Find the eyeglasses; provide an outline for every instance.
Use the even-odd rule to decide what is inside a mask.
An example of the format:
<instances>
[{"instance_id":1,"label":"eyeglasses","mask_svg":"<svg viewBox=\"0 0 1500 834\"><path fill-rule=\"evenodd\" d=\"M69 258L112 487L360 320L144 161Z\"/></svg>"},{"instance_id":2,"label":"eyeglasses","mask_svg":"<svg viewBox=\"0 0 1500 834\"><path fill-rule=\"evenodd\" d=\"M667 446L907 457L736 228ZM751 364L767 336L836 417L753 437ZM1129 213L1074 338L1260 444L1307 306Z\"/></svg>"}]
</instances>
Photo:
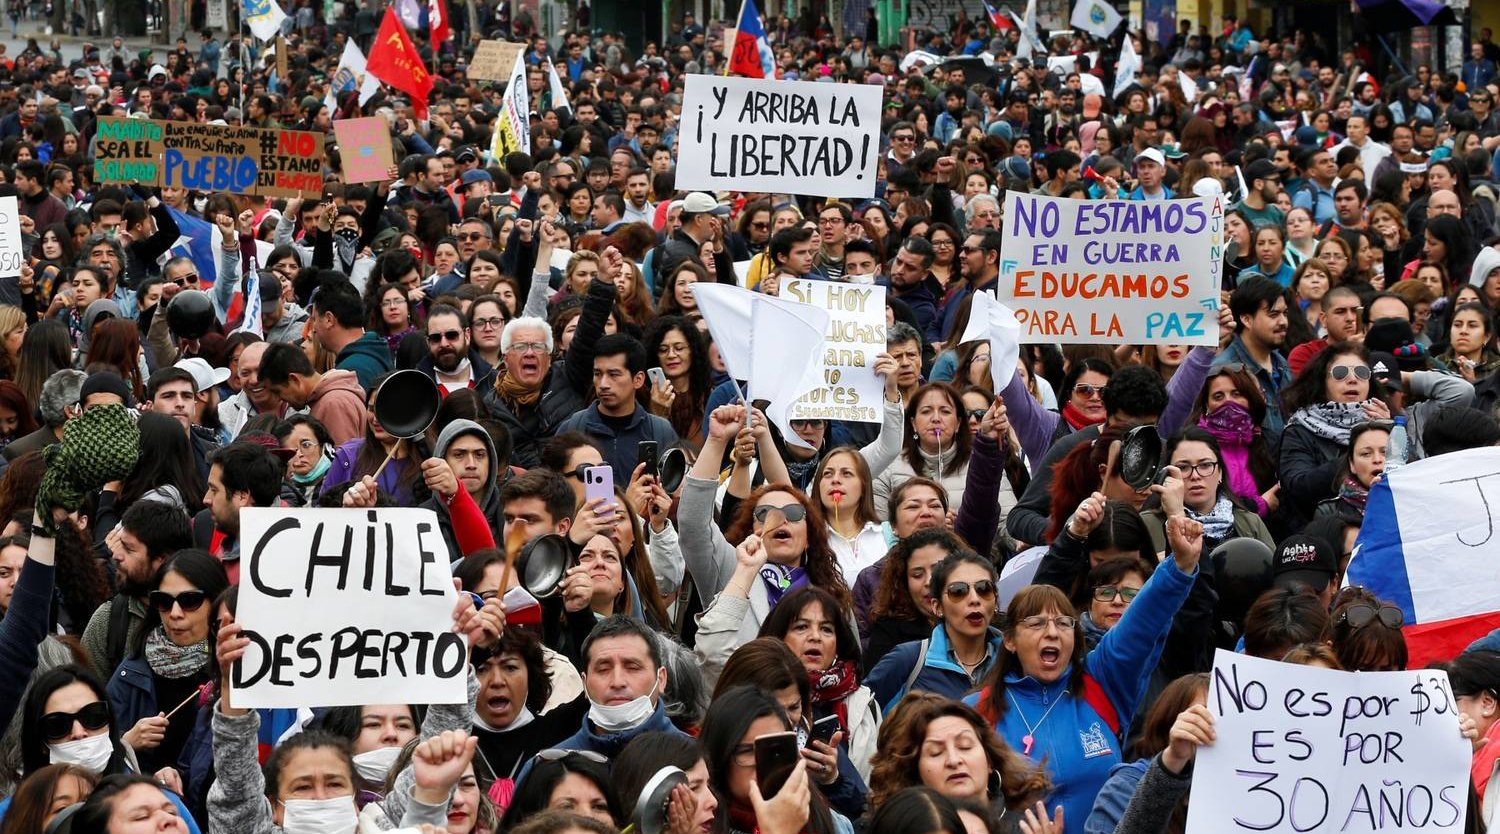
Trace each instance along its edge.
<instances>
[{"instance_id":1,"label":"eyeglasses","mask_svg":"<svg viewBox=\"0 0 1500 834\"><path fill-rule=\"evenodd\" d=\"M517 342L511 344L506 352L516 352L523 355L528 353L545 354L547 351L547 345L542 342Z\"/></svg>"},{"instance_id":2,"label":"eyeglasses","mask_svg":"<svg viewBox=\"0 0 1500 834\"><path fill-rule=\"evenodd\" d=\"M844 222L841 217L827 217L818 219L818 224L826 226L834 226L843 224Z\"/></svg>"},{"instance_id":3,"label":"eyeglasses","mask_svg":"<svg viewBox=\"0 0 1500 834\"><path fill-rule=\"evenodd\" d=\"M761 505L754 508L753 516L756 521L764 523L772 511L778 511L789 524L801 521L806 517L806 510L800 503L792 503L783 506Z\"/></svg>"},{"instance_id":4,"label":"eyeglasses","mask_svg":"<svg viewBox=\"0 0 1500 834\"><path fill-rule=\"evenodd\" d=\"M749 224L750 228L755 229L765 229L770 227L770 223L766 221L754 221Z\"/></svg>"},{"instance_id":5,"label":"eyeglasses","mask_svg":"<svg viewBox=\"0 0 1500 834\"><path fill-rule=\"evenodd\" d=\"M987 251L981 246L971 246L965 245L960 248L960 252L965 255L976 253L981 253ZM935 247L938 244L934 243Z\"/></svg>"},{"instance_id":6,"label":"eyeglasses","mask_svg":"<svg viewBox=\"0 0 1500 834\"><path fill-rule=\"evenodd\" d=\"M910 134L905 135L894 135L891 137L893 142L911 142L915 140L915 136Z\"/></svg>"},{"instance_id":7,"label":"eyeglasses","mask_svg":"<svg viewBox=\"0 0 1500 834\"><path fill-rule=\"evenodd\" d=\"M406 299L400 299L394 298L383 301L381 305L383 308L392 309L401 308L407 306L408 302Z\"/></svg>"},{"instance_id":8,"label":"eyeglasses","mask_svg":"<svg viewBox=\"0 0 1500 834\"><path fill-rule=\"evenodd\" d=\"M1193 475L1199 478L1208 478L1213 476L1218 469L1219 464L1215 461L1203 461L1196 464L1190 464L1184 463L1174 464L1182 473L1184 478Z\"/></svg>"},{"instance_id":9,"label":"eyeglasses","mask_svg":"<svg viewBox=\"0 0 1500 834\"><path fill-rule=\"evenodd\" d=\"M1341 381L1349 377L1351 373L1359 380L1369 380L1371 377L1371 368L1365 365L1353 366L1341 365L1332 367L1329 371L1329 375L1336 381Z\"/></svg>"},{"instance_id":10,"label":"eyeglasses","mask_svg":"<svg viewBox=\"0 0 1500 834\"><path fill-rule=\"evenodd\" d=\"M950 240L931 240L930 243L933 248L954 248L954 243Z\"/></svg>"},{"instance_id":11,"label":"eyeglasses","mask_svg":"<svg viewBox=\"0 0 1500 834\"><path fill-rule=\"evenodd\" d=\"M1043 615L1036 615L1024 618L1020 622L1021 627L1031 631L1040 631L1046 629L1049 623L1055 625L1059 630L1068 631L1075 629L1078 622L1077 618L1067 615L1062 615L1050 618Z\"/></svg>"},{"instance_id":12,"label":"eyeglasses","mask_svg":"<svg viewBox=\"0 0 1500 834\"><path fill-rule=\"evenodd\" d=\"M1097 395L1102 397L1102 393L1105 386L1096 385L1084 383L1076 383L1073 389L1074 395L1079 395L1087 399L1091 399Z\"/></svg>"},{"instance_id":13,"label":"eyeglasses","mask_svg":"<svg viewBox=\"0 0 1500 834\"><path fill-rule=\"evenodd\" d=\"M969 597L971 590L979 596L981 600L989 600L994 598L996 594L996 584L990 580L981 580L973 583L963 582L952 582L945 586L945 593L949 599L956 602L964 600Z\"/></svg>"},{"instance_id":14,"label":"eyeglasses","mask_svg":"<svg viewBox=\"0 0 1500 834\"><path fill-rule=\"evenodd\" d=\"M1339 619L1341 623L1347 623L1351 628L1358 629L1363 627L1378 619L1382 625L1393 630L1401 628L1404 623L1404 614L1400 609L1389 605L1381 605L1378 609L1374 606L1369 604L1355 604L1348 607L1341 613Z\"/></svg>"},{"instance_id":15,"label":"eyeglasses","mask_svg":"<svg viewBox=\"0 0 1500 834\"><path fill-rule=\"evenodd\" d=\"M207 600L207 594L198 590L190 590L174 595L159 590L150 592L148 599L151 605L159 612L163 614L169 613L176 604L185 612L197 611Z\"/></svg>"},{"instance_id":16,"label":"eyeglasses","mask_svg":"<svg viewBox=\"0 0 1500 834\"><path fill-rule=\"evenodd\" d=\"M48 741L56 741L65 738L71 734L75 721L91 732L108 727L110 715L108 705L102 701L97 701L83 707L76 712L71 713L57 712L49 713L43 716L41 728Z\"/></svg>"},{"instance_id":17,"label":"eyeglasses","mask_svg":"<svg viewBox=\"0 0 1500 834\"><path fill-rule=\"evenodd\" d=\"M503 326L505 322L504 318L497 316L475 319L471 323L472 326L484 330L499 328Z\"/></svg>"},{"instance_id":18,"label":"eyeglasses","mask_svg":"<svg viewBox=\"0 0 1500 834\"><path fill-rule=\"evenodd\" d=\"M438 344L447 341L458 342L463 336L463 332L455 329L436 333L429 333L427 337L430 344Z\"/></svg>"},{"instance_id":19,"label":"eyeglasses","mask_svg":"<svg viewBox=\"0 0 1500 834\"><path fill-rule=\"evenodd\" d=\"M320 445L318 441L305 439L297 442L297 447L303 451L310 451Z\"/></svg>"},{"instance_id":20,"label":"eyeglasses","mask_svg":"<svg viewBox=\"0 0 1500 834\"><path fill-rule=\"evenodd\" d=\"M473 232L475 233L460 233L457 237L458 240L464 242L472 242L487 239L487 236L482 233Z\"/></svg>"},{"instance_id":21,"label":"eyeglasses","mask_svg":"<svg viewBox=\"0 0 1500 834\"><path fill-rule=\"evenodd\" d=\"M1135 588L1108 586L1099 586L1093 590L1093 599L1103 602L1111 602L1118 597L1127 603L1131 602L1139 593L1141 589Z\"/></svg>"}]
</instances>

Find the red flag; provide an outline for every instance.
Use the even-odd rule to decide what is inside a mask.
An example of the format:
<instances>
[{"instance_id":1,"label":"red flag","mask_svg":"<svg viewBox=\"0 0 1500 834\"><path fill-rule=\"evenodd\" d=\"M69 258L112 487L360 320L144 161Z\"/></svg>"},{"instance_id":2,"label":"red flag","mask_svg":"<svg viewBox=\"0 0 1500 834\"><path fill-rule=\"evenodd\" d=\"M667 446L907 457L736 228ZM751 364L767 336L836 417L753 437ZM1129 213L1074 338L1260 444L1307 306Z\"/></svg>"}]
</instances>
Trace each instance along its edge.
<instances>
[{"instance_id":1,"label":"red flag","mask_svg":"<svg viewBox=\"0 0 1500 834\"><path fill-rule=\"evenodd\" d=\"M428 0L429 12L428 18L430 35L433 46L434 54L438 51L440 44L447 40L450 34L450 29L448 17L448 9L445 0Z\"/></svg>"},{"instance_id":2,"label":"red flag","mask_svg":"<svg viewBox=\"0 0 1500 834\"><path fill-rule=\"evenodd\" d=\"M427 117L428 98L433 87L433 81L420 56L401 25L392 7L388 6L375 40L367 59L367 71L383 82L412 96L415 115L419 120Z\"/></svg>"}]
</instances>

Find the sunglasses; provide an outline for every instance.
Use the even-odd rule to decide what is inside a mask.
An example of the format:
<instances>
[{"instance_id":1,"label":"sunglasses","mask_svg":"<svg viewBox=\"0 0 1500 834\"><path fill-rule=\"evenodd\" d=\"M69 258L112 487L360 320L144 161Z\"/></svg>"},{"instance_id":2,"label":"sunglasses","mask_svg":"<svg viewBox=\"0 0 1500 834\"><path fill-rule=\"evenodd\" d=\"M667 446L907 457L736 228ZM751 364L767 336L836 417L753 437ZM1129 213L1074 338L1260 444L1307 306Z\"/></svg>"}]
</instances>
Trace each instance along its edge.
<instances>
[{"instance_id":1,"label":"sunglasses","mask_svg":"<svg viewBox=\"0 0 1500 834\"><path fill-rule=\"evenodd\" d=\"M951 600L956 602L967 599L970 594L971 590L979 596L981 600L989 600L994 598L996 594L996 584L990 580L981 580L973 583L963 582L952 582L945 586L945 594Z\"/></svg>"},{"instance_id":2,"label":"sunglasses","mask_svg":"<svg viewBox=\"0 0 1500 834\"><path fill-rule=\"evenodd\" d=\"M1101 586L1094 589L1093 594L1093 599L1103 602L1112 602L1117 596L1129 604L1139 593L1141 589L1114 587L1116 586Z\"/></svg>"},{"instance_id":3,"label":"sunglasses","mask_svg":"<svg viewBox=\"0 0 1500 834\"><path fill-rule=\"evenodd\" d=\"M1374 606L1367 604L1356 604L1348 607L1340 614L1340 620L1356 630L1370 624L1378 618L1382 625L1394 630L1401 628L1404 623L1404 614L1400 609L1389 605L1381 605L1378 609Z\"/></svg>"},{"instance_id":4,"label":"sunglasses","mask_svg":"<svg viewBox=\"0 0 1500 834\"><path fill-rule=\"evenodd\" d=\"M1080 395L1086 398L1091 398L1097 395L1101 396L1105 386L1096 385L1084 383L1079 383L1074 386L1073 391L1075 395Z\"/></svg>"},{"instance_id":5,"label":"sunglasses","mask_svg":"<svg viewBox=\"0 0 1500 834\"><path fill-rule=\"evenodd\" d=\"M207 593L197 590L190 590L174 595L161 591L152 591L148 598L151 605L159 612L163 614L169 613L176 604L185 612L197 611L207 600Z\"/></svg>"},{"instance_id":6,"label":"sunglasses","mask_svg":"<svg viewBox=\"0 0 1500 834\"><path fill-rule=\"evenodd\" d=\"M42 719L42 730L48 741L55 741L66 738L72 731L75 722L81 724L85 730L93 732L107 727L110 719L108 705L102 701L96 701L73 713L55 712L44 715Z\"/></svg>"},{"instance_id":7,"label":"sunglasses","mask_svg":"<svg viewBox=\"0 0 1500 834\"><path fill-rule=\"evenodd\" d=\"M551 748L539 751L533 758L534 761L556 761L563 760L571 756L577 756L589 761L601 764L608 764L608 758L596 752L587 750L571 750Z\"/></svg>"},{"instance_id":8,"label":"sunglasses","mask_svg":"<svg viewBox=\"0 0 1500 834\"><path fill-rule=\"evenodd\" d=\"M1352 373L1357 380L1365 381L1371 379L1371 369L1367 366L1362 365L1358 366L1348 366L1342 365L1332 367L1329 371L1330 376L1336 381L1341 381L1347 378Z\"/></svg>"},{"instance_id":9,"label":"sunglasses","mask_svg":"<svg viewBox=\"0 0 1500 834\"><path fill-rule=\"evenodd\" d=\"M457 236L458 240L466 242L477 241L486 239L486 236L481 233L462 233Z\"/></svg>"},{"instance_id":10,"label":"sunglasses","mask_svg":"<svg viewBox=\"0 0 1500 834\"><path fill-rule=\"evenodd\" d=\"M430 344L439 344L445 341L458 342L462 336L462 331L456 330L449 330L444 332L430 333L426 336Z\"/></svg>"},{"instance_id":11,"label":"sunglasses","mask_svg":"<svg viewBox=\"0 0 1500 834\"><path fill-rule=\"evenodd\" d=\"M765 523L772 510L780 512L788 523L793 523L801 521L806 517L806 510L801 504L794 503L783 506L761 505L754 508L753 516L757 522Z\"/></svg>"},{"instance_id":12,"label":"sunglasses","mask_svg":"<svg viewBox=\"0 0 1500 834\"><path fill-rule=\"evenodd\" d=\"M988 409L980 408L976 409L972 409L967 412L967 415L970 419L979 420L983 419Z\"/></svg>"}]
</instances>

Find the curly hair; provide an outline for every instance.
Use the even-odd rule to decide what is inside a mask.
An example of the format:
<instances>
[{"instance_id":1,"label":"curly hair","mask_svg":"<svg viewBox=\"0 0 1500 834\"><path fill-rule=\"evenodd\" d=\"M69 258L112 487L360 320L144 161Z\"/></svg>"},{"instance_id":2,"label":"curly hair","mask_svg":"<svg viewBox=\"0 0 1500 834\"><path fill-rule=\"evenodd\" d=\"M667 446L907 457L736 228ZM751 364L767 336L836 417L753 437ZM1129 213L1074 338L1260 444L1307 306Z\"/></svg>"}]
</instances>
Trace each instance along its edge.
<instances>
[{"instance_id":1,"label":"curly hair","mask_svg":"<svg viewBox=\"0 0 1500 834\"><path fill-rule=\"evenodd\" d=\"M910 559L917 550L931 546L942 548L950 555L969 550L958 537L944 528L933 528L918 531L899 540L883 561L879 583L875 592L869 615L871 622L884 618L914 619L921 617L932 620L931 614L919 611L912 600L907 584L907 575Z\"/></svg>"},{"instance_id":2,"label":"curly hair","mask_svg":"<svg viewBox=\"0 0 1500 834\"><path fill-rule=\"evenodd\" d=\"M793 486L777 484L763 484L741 501L727 529L726 540L734 546L743 541L754 529L754 511L761 498L768 493L783 492L793 497L805 509L806 545L802 565L810 583L826 590L837 599L842 608L852 608L852 595L845 581L829 542L827 525L818 506L805 493Z\"/></svg>"},{"instance_id":3,"label":"curly hair","mask_svg":"<svg viewBox=\"0 0 1500 834\"><path fill-rule=\"evenodd\" d=\"M991 796L992 801L1003 798L1006 809L1017 809L1051 789L1045 773L1008 746L999 736L991 723L972 707L953 699L930 692L911 692L901 699L881 724L877 738L877 750L871 760L868 807L877 808L902 789L922 784L919 768L921 751L929 725L938 719L948 717L964 720L971 725L985 751L991 770L999 774L1001 797Z\"/></svg>"}]
</instances>

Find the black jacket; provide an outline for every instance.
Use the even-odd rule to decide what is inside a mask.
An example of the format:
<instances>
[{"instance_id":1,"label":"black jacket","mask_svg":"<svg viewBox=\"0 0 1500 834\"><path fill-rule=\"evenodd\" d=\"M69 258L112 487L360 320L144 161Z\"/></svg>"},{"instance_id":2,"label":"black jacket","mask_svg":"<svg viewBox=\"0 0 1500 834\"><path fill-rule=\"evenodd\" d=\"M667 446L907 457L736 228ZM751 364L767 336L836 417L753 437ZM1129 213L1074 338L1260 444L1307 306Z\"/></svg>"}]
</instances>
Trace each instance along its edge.
<instances>
[{"instance_id":1,"label":"black jacket","mask_svg":"<svg viewBox=\"0 0 1500 834\"><path fill-rule=\"evenodd\" d=\"M653 262L653 268L658 279L655 283L659 294L663 292L668 277L684 262L690 260L702 264L699 258L700 244L680 228L671 235L669 239L658 247ZM716 282L721 283L738 284L733 269L733 263L729 257L715 257L713 271Z\"/></svg>"},{"instance_id":2,"label":"black jacket","mask_svg":"<svg viewBox=\"0 0 1500 834\"><path fill-rule=\"evenodd\" d=\"M471 370L471 387L482 394L494 388L495 381L497 376L497 370L471 348L468 354ZM437 381L434 361L430 352L417 363L416 368L431 378Z\"/></svg>"},{"instance_id":3,"label":"black jacket","mask_svg":"<svg viewBox=\"0 0 1500 834\"><path fill-rule=\"evenodd\" d=\"M1343 449L1338 443L1319 437L1303 425L1288 423L1281 436L1278 469L1280 473L1282 506L1289 506L1303 520L1310 519L1318 503L1335 495L1334 481L1337 471L1337 460Z\"/></svg>"}]
</instances>

